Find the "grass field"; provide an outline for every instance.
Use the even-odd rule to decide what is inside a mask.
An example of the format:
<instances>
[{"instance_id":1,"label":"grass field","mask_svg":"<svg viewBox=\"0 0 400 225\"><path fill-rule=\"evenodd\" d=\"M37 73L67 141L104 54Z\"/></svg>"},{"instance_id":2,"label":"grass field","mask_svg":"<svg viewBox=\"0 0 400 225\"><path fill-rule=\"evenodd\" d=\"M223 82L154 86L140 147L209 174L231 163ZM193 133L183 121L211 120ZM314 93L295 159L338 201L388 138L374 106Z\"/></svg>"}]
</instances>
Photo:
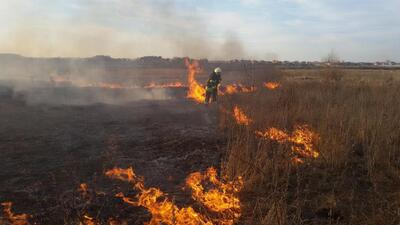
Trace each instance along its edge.
<instances>
[{"instance_id":1,"label":"grass field","mask_svg":"<svg viewBox=\"0 0 400 225\"><path fill-rule=\"evenodd\" d=\"M286 70L271 67L251 70L232 70L224 73L223 85L242 83L247 89L220 96L218 104L204 105L186 98L188 89L184 87L157 90L113 89L70 87L37 87L32 93L55 98L52 102L28 102L23 96L15 95L9 87L0 92L2 128L0 134L1 159L0 200L1 205L0 224L111 224L143 224L149 221L159 221L171 225L188 224L187 220L176 220L176 209L184 215L195 215L190 224L198 224L199 218L212 224L258 224L262 225L335 224L394 224L400 224L400 70L355 70L334 68ZM103 175L114 167L128 168L132 166L144 180L144 186L165 192L163 197L150 195L154 205L128 204L115 196L122 191L134 202L147 191L132 189L131 185L114 182ZM167 70L140 71L148 82L186 81L185 70ZM66 104L59 99L75 100L92 96L97 91L103 94L101 103ZM209 74L203 69L196 78L201 86ZM215 167L222 182L207 178L204 172L218 176L210 167ZM141 92L153 97L133 101ZM264 82L277 82L275 89L267 89ZM168 98L157 99L157 92L164 93ZM113 97L113 105L104 101L109 95ZM193 178L192 189L188 188L188 177ZM234 187L241 176L244 182ZM124 95L129 101L120 101ZM215 207L210 209L205 202ZM165 218L159 219L167 211Z\"/></svg>"},{"instance_id":2,"label":"grass field","mask_svg":"<svg viewBox=\"0 0 400 225\"><path fill-rule=\"evenodd\" d=\"M243 176L245 183L241 197L243 210L241 223L270 225L281 224L400 224L400 117L399 113L400 95L399 71L364 71L329 69L322 70L294 70L281 72L281 87L274 90L264 89L253 94L243 94L223 99L223 108L228 109L238 105L252 121L248 126L237 124L229 114L221 113L221 129L227 133L228 149L222 168L225 174L231 177ZM274 127L290 134L299 125L305 125L317 136L311 141L319 156L315 158L302 157L303 164L293 162L293 143L283 142L272 139L263 139L256 136L254 132Z\"/></svg>"}]
</instances>

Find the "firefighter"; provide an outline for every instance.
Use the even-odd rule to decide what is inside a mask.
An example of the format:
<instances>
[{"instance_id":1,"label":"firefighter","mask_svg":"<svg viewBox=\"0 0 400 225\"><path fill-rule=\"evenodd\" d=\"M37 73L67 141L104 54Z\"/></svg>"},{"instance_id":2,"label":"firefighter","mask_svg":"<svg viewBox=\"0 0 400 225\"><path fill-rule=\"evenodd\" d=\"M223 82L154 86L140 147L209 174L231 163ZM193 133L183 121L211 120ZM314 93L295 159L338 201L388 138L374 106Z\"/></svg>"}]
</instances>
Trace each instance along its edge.
<instances>
[{"instance_id":1,"label":"firefighter","mask_svg":"<svg viewBox=\"0 0 400 225\"><path fill-rule=\"evenodd\" d=\"M221 68L218 67L214 69L214 70L207 81L206 88L206 93L205 102L207 105L210 101L212 102L217 101L218 89L219 86L222 79L221 78L221 72L222 72Z\"/></svg>"}]
</instances>

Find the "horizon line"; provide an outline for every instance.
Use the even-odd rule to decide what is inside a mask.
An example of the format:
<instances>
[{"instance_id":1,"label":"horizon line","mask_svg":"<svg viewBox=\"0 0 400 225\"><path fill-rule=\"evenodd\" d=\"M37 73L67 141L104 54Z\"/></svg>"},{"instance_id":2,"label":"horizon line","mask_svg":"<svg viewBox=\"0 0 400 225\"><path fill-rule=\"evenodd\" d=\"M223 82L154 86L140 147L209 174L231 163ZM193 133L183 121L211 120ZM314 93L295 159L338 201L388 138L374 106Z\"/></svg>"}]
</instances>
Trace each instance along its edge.
<instances>
[{"instance_id":1,"label":"horizon line","mask_svg":"<svg viewBox=\"0 0 400 225\"><path fill-rule=\"evenodd\" d=\"M25 58L40 59L87 59L99 57L107 57L113 59L136 60L148 57L155 57L163 59L184 59L186 58L198 60L206 60L212 62L222 62L243 61L266 62L303 62L314 63L312 62L324 63L324 60L282 60L278 59L274 60L260 59L251 59L247 58L235 59L218 59L198 58L194 58L187 56L180 56L168 57L157 55L145 55L138 57L117 57L110 55L99 54L90 56L29 56L17 53L4 52L0 52L0 56L7 55L11 55ZM372 63L393 62L400 65L400 62L388 59L383 61L356 61L338 60L337 63Z\"/></svg>"}]
</instances>

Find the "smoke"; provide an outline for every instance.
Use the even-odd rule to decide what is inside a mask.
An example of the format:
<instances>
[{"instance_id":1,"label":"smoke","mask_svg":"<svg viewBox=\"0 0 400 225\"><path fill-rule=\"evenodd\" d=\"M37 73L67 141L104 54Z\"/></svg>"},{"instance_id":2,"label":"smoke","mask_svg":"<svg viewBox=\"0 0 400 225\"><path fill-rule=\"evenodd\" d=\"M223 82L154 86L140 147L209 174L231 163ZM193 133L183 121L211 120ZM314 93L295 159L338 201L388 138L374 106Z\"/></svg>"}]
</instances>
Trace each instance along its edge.
<instances>
[{"instance_id":1,"label":"smoke","mask_svg":"<svg viewBox=\"0 0 400 225\"><path fill-rule=\"evenodd\" d=\"M263 58L266 60L271 61L275 60L279 60L279 57L277 53L272 52L269 52L265 53Z\"/></svg>"},{"instance_id":2,"label":"smoke","mask_svg":"<svg viewBox=\"0 0 400 225\"><path fill-rule=\"evenodd\" d=\"M173 56L187 56L193 58L205 58L209 57L212 49L212 41L208 38L209 34L207 28L206 20L197 13L195 8L189 8L185 11L179 10L175 1L166 1L162 4L158 5L152 5L151 7L153 11L152 14L157 15L158 24L161 28L158 33L163 37L165 44L170 46L170 51L173 52Z\"/></svg>"},{"instance_id":3,"label":"smoke","mask_svg":"<svg viewBox=\"0 0 400 225\"><path fill-rule=\"evenodd\" d=\"M21 80L17 81L3 81L0 82L0 99L7 98L23 102L29 105L41 104L54 105L89 105L102 103L103 104L120 105L143 100L164 100L173 99L176 93L171 89L143 89L139 88L135 89L109 89L97 87L81 87L70 85L56 85L41 81L25 81Z\"/></svg>"},{"instance_id":4,"label":"smoke","mask_svg":"<svg viewBox=\"0 0 400 225\"><path fill-rule=\"evenodd\" d=\"M8 2L0 6L0 11L5 13L0 17L3 21L10 21L6 29L0 27L0 52L6 52L37 57L89 57L95 55L109 55L115 57L133 58L150 55L160 55L165 57L186 56L194 58L214 58L223 59L244 58L245 49L239 38L232 30L226 31L225 40L222 40L216 36L224 37L223 32L219 35L212 27L213 22L208 12L194 4L173 0L138 0L126 1L114 0L110 1L98 0L92 0L85 2L71 1L71 3L53 3L43 0L33 3L26 4L18 0L14 2Z\"/></svg>"},{"instance_id":5,"label":"smoke","mask_svg":"<svg viewBox=\"0 0 400 225\"><path fill-rule=\"evenodd\" d=\"M14 27L0 43L0 52L6 52L15 53L23 55L38 57L76 57L100 55L105 55L126 56L130 55L135 56L146 53L147 49L136 44L142 45L144 40L139 37L136 41L132 41L127 34L110 28L91 25L78 25L62 27L43 27L32 24L25 24L27 25Z\"/></svg>"},{"instance_id":6,"label":"smoke","mask_svg":"<svg viewBox=\"0 0 400 225\"><path fill-rule=\"evenodd\" d=\"M221 53L220 58L225 59L242 59L246 57L246 55L245 50L242 43L238 37L234 32L231 31L226 34L225 40L222 46L221 47Z\"/></svg>"},{"instance_id":7,"label":"smoke","mask_svg":"<svg viewBox=\"0 0 400 225\"><path fill-rule=\"evenodd\" d=\"M230 59L242 58L246 57L246 51L239 37L233 30L216 32L211 26L213 22L208 12L201 8L183 1L161 0L135 0L129 1L113 0L109 1L101 0L77 1L73 0L64 3L42 0L31 2L16 0L0 4L0 19L8 22L7 27L0 27L0 52L8 52L34 57L90 57L96 55L107 55L115 57L133 58L142 56L159 55L166 57L185 56L193 58ZM126 68L115 66L111 68L101 58L90 64L81 65L85 59L58 60L54 59L33 59L25 60L15 56L5 57L0 54L0 76L1 82L12 81L12 87L16 96L22 96L24 101L34 104L40 103L57 104L91 104L99 102L111 104L120 104L131 101L154 99L162 100L171 98L171 93L167 90L149 90L111 91L92 88L80 89L76 87L53 87L51 81L53 77L61 76L68 80L77 80L88 83L109 82L123 83L129 86L140 86L148 82L145 76L141 76L144 71L139 68Z\"/></svg>"},{"instance_id":8,"label":"smoke","mask_svg":"<svg viewBox=\"0 0 400 225\"><path fill-rule=\"evenodd\" d=\"M15 55L0 54L0 67L3 69L0 72L0 99L5 98L22 101L28 104L52 104L81 105L101 103L112 104L123 104L136 101L145 100L165 100L174 98L177 92L184 90L158 89L150 89L142 88L143 84L150 83L149 79L145 79L145 70L131 66L127 69L120 65L120 61L103 56L85 59L27 58Z\"/></svg>"},{"instance_id":9,"label":"smoke","mask_svg":"<svg viewBox=\"0 0 400 225\"><path fill-rule=\"evenodd\" d=\"M39 104L62 105L87 105L103 103L104 104L121 105L143 100L164 100L173 99L167 89L131 90L108 90L96 88L59 87L59 88L50 87L46 88L40 87L42 88L30 88L22 91L20 90L15 93L21 96L23 101L24 101L28 104Z\"/></svg>"}]
</instances>

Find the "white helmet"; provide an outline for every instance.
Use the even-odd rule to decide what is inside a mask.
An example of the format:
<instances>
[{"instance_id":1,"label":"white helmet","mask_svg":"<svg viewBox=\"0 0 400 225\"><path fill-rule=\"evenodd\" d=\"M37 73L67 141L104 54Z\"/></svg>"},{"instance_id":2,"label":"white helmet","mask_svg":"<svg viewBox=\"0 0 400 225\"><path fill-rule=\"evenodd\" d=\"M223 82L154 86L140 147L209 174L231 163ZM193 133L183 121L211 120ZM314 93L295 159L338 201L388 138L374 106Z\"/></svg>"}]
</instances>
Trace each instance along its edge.
<instances>
[{"instance_id":1,"label":"white helmet","mask_svg":"<svg viewBox=\"0 0 400 225\"><path fill-rule=\"evenodd\" d=\"M217 73L218 74L222 72L221 68L218 67L214 69L214 73Z\"/></svg>"}]
</instances>

